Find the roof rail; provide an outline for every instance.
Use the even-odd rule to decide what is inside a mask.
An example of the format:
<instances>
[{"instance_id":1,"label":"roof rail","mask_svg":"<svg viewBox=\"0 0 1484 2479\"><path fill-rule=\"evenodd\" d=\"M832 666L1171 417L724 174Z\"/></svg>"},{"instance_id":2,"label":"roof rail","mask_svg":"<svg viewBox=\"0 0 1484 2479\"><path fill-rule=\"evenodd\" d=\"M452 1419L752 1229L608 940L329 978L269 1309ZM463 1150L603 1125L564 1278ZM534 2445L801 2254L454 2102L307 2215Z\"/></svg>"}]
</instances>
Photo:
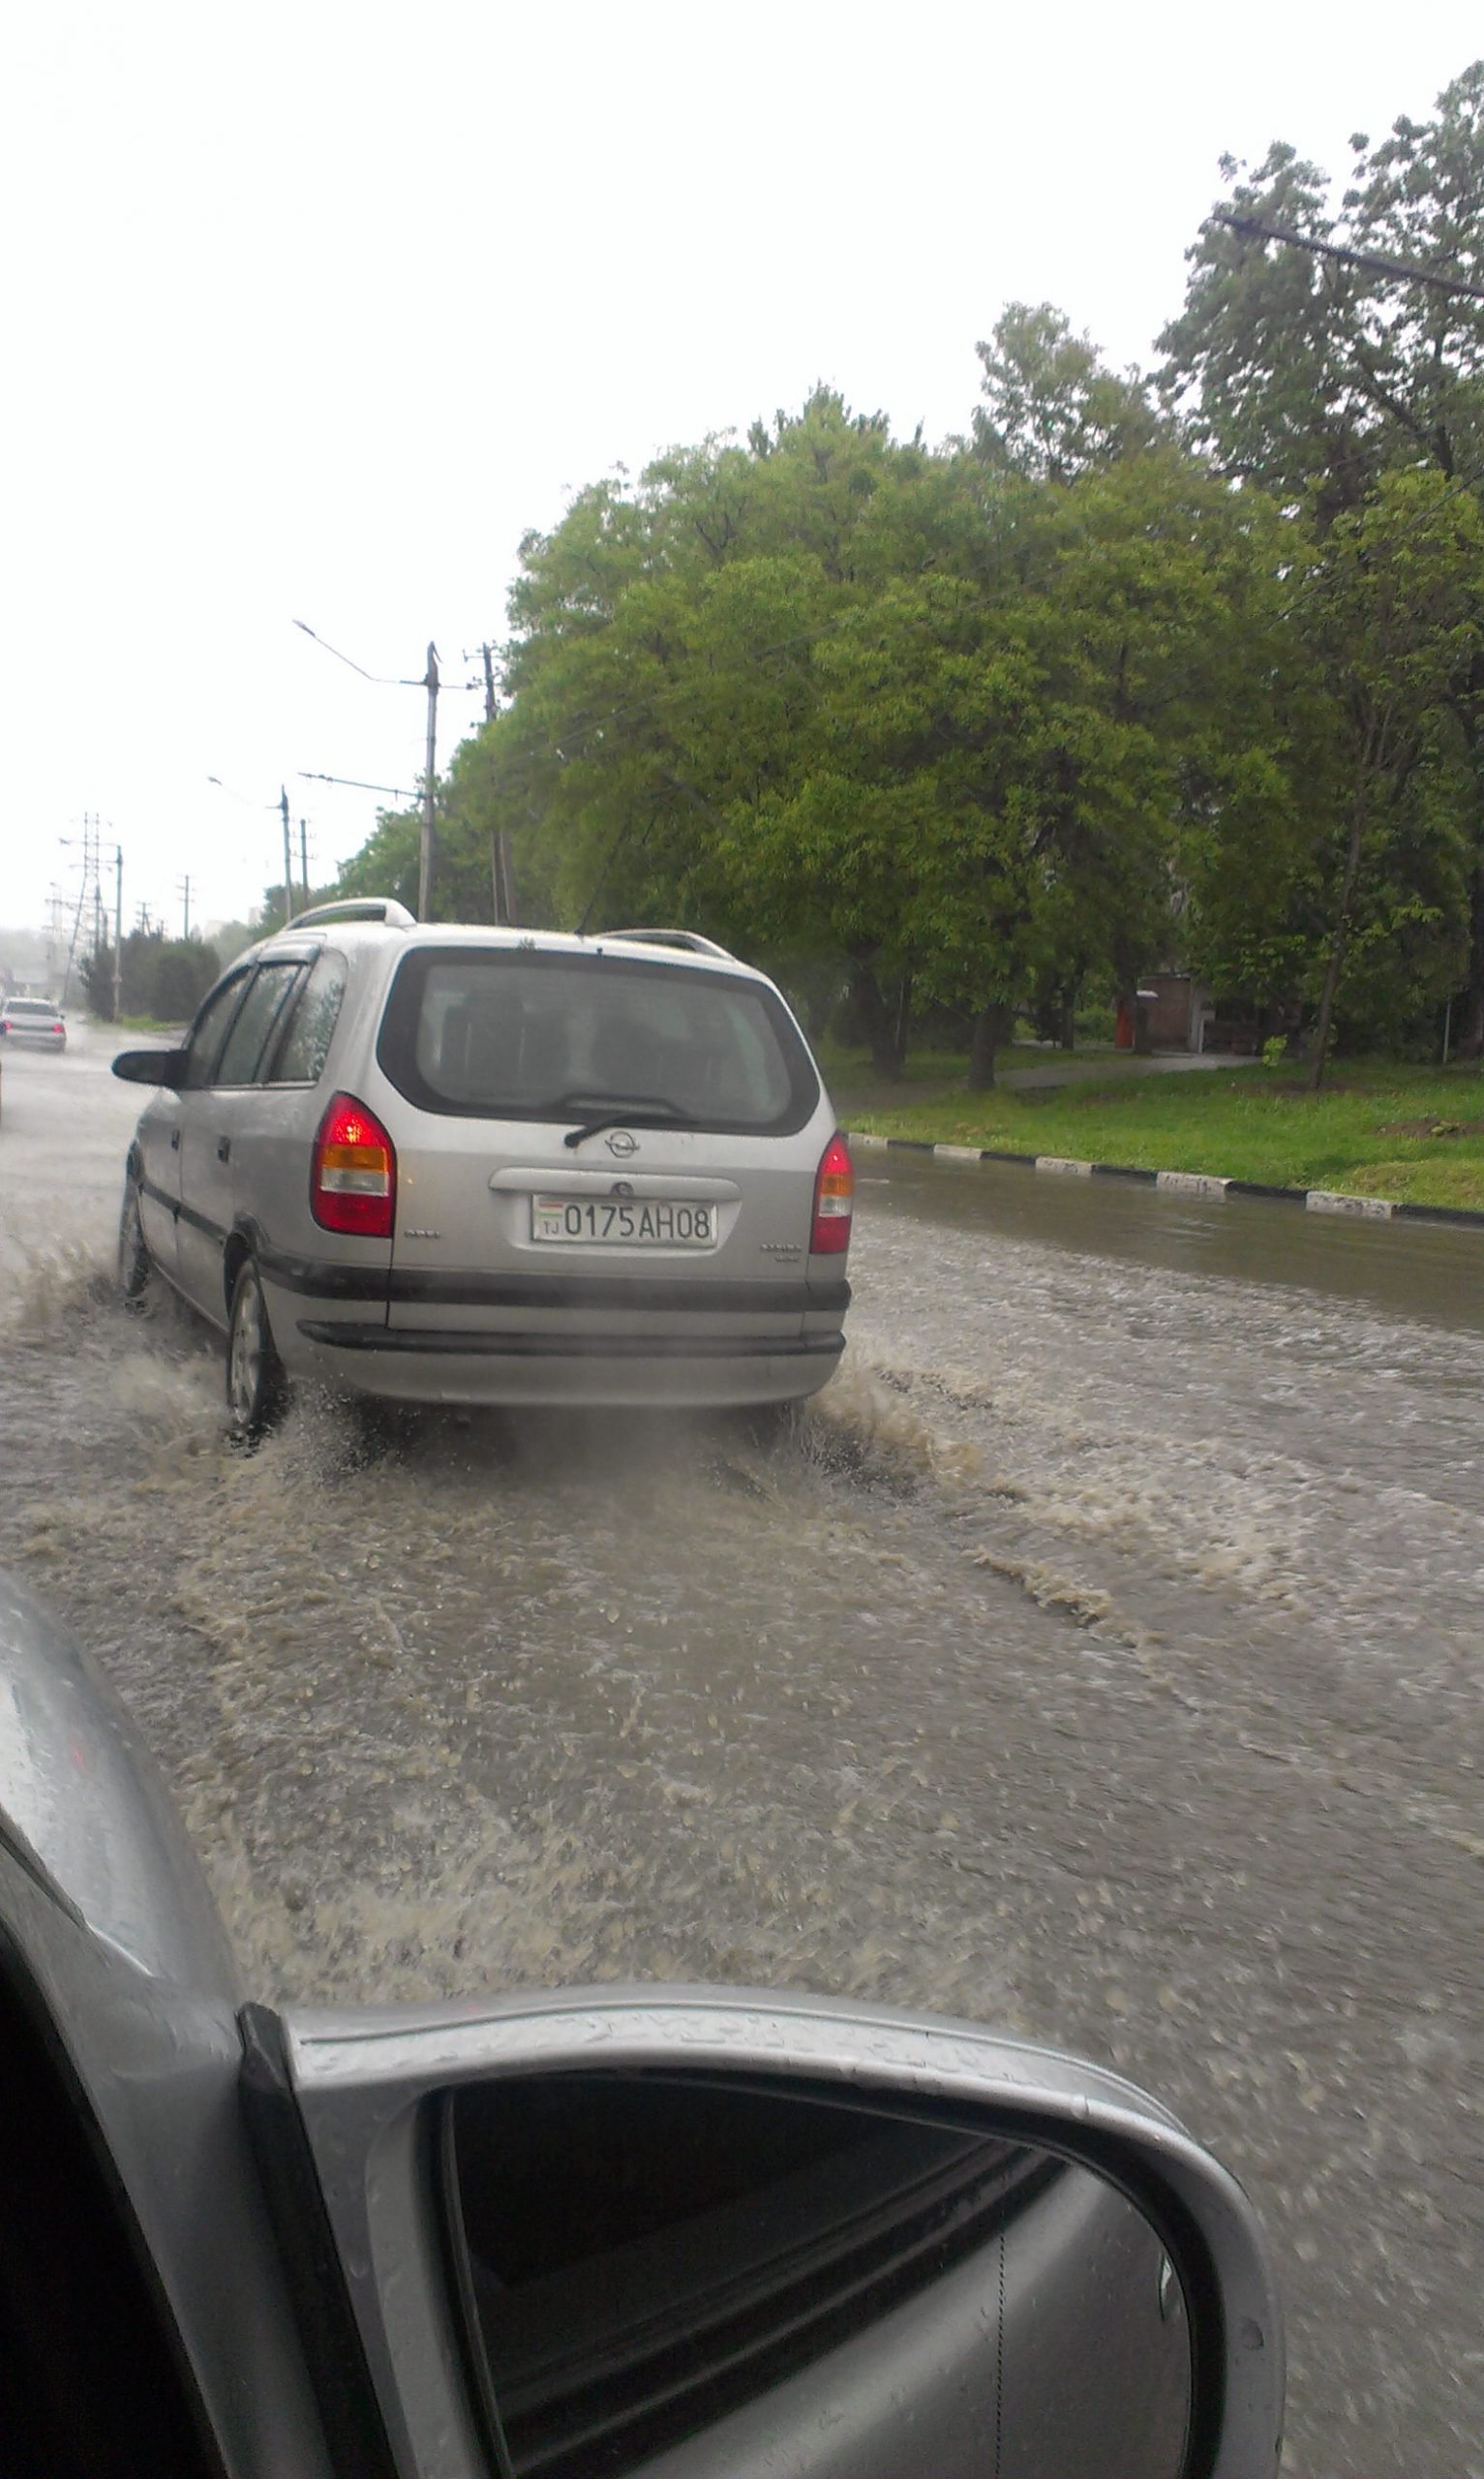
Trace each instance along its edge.
<instances>
[{"instance_id":1,"label":"roof rail","mask_svg":"<svg viewBox=\"0 0 1484 2479\"><path fill-rule=\"evenodd\" d=\"M725 948L696 933L675 928L641 928L613 929L600 934L606 939L631 940L663 947L668 946L728 962L738 961Z\"/></svg>"},{"instance_id":2,"label":"roof rail","mask_svg":"<svg viewBox=\"0 0 1484 2479\"><path fill-rule=\"evenodd\" d=\"M380 922L392 927L405 928L415 926L415 916L395 899L349 899L318 906L297 915L283 927L285 931L335 923Z\"/></svg>"}]
</instances>

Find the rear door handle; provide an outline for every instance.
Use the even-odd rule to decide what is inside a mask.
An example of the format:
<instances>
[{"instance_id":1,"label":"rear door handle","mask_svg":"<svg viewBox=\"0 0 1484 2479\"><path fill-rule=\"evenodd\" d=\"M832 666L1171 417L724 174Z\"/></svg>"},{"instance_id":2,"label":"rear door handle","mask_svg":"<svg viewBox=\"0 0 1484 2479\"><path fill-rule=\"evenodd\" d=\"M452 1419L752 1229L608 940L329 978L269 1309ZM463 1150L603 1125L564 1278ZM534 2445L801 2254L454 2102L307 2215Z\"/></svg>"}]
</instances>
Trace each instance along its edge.
<instances>
[{"instance_id":1,"label":"rear door handle","mask_svg":"<svg viewBox=\"0 0 1484 2479\"><path fill-rule=\"evenodd\" d=\"M217 1143L217 1160L224 1163L228 1160L230 1151L230 1138L226 1136L220 1136Z\"/></svg>"}]
</instances>

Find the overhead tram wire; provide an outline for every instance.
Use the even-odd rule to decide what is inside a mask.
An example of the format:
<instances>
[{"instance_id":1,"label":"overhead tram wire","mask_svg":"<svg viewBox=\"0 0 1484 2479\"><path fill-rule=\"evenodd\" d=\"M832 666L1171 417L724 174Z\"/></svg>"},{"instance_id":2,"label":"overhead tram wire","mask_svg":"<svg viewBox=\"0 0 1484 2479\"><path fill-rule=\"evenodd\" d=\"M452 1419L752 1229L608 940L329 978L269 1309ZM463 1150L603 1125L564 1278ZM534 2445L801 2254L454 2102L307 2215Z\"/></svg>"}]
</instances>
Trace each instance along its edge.
<instances>
[{"instance_id":1,"label":"overhead tram wire","mask_svg":"<svg viewBox=\"0 0 1484 2479\"><path fill-rule=\"evenodd\" d=\"M419 793L406 788L363 781L358 779L345 779L311 770L296 770L299 779L317 780L351 788L367 789L412 802L421 798Z\"/></svg>"},{"instance_id":2,"label":"overhead tram wire","mask_svg":"<svg viewBox=\"0 0 1484 2479\"><path fill-rule=\"evenodd\" d=\"M417 903L419 915L426 919L430 916L436 839L436 747L438 699L442 686L436 641L428 641L425 672L420 679L376 675L326 641L308 624L295 618L291 625L372 685L415 687L426 691L427 714ZM467 692L482 685L468 682L449 686Z\"/></svg>"},{"instance_id":3,"label":"overhead tram wire","mask_svg":"<svg viewBox=\"0 0 1484 2479\"><path fill-rule=\"evenodd\" d=\"M1484 301L1484 286L1442 274L1378 254L1359 251L1251 216L1243 216L1227 209L1214 209L1209 220L1245 235L1278 241L1367 271L1399 277L1452 294Z\"/></svg>"}]
</instances>

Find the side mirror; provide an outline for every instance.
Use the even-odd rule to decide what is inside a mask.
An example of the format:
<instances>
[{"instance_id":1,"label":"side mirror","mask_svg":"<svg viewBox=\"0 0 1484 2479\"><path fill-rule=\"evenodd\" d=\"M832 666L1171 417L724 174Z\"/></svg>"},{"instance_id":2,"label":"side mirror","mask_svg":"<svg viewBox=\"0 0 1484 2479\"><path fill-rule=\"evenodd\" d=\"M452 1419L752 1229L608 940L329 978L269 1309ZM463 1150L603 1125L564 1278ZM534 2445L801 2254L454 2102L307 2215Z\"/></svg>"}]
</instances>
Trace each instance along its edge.
<instances>
[{"instance_id":1,"label":"side mirror","mask_svg":"<svg viewBox=\"0 0 1484 2479\"><path fill-rule=\"evenodd\" d=\"M1117 2076L973 2029L868 2008L702 1990L591 1990L483 2007L336 2017L244 2012L244 2095L285 2247L302 2249L284 2164L306 2132L356 2340L400 2464L563 2479L641 2470L653 2479L740 2479L772 2468L798 2479L1270 2479L1278 2466L1284 2377L1280 2313L1261 2239L1241 2188L1162 2111Z\"/></svg>"},{"instance_id":2,"label":"side mirror","mask_svg":"<svg viewBox=\"0 0 1484 2479\"><path fill-rule=\"evenodd\" d=\"M112 1074L122 1080L168 1089L179 1089L183 1077L187 1055L185 1050L154 1050L130 1051L117 1055L112 1061Z\"/></svg>"}]
</instances>

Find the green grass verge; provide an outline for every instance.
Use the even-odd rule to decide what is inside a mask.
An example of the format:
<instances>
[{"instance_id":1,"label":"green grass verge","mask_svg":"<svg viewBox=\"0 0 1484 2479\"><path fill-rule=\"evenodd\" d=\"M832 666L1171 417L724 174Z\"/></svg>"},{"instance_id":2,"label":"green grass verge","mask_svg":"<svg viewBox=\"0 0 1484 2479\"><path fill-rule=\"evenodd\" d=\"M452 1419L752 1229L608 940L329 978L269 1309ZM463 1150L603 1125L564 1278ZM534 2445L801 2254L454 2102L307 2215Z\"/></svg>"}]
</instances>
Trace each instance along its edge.
<instances>
[{"instance_id":1,"label":"green grass verge","mask_svg":"<svg viewBox=\"0 0 1484 2479\"><path fill-rule=\"evenodd\" d=\"M1474 1065L1445 1071L1365 1061L1337 1067L1317 1097L1301 1087L1291 1070L1259 1067L1148 1076L1101 1072L1074 1086L1047 1090L967 1093L961 1079L884 1087L863 1063L840 1060L830 1086L843 1124L864 1132L1154 1169L1180 1169L1300 1188L1317 1187L1418 1203L1484 1209L1484 1076Z\"/></svg>"}]
</instances>

